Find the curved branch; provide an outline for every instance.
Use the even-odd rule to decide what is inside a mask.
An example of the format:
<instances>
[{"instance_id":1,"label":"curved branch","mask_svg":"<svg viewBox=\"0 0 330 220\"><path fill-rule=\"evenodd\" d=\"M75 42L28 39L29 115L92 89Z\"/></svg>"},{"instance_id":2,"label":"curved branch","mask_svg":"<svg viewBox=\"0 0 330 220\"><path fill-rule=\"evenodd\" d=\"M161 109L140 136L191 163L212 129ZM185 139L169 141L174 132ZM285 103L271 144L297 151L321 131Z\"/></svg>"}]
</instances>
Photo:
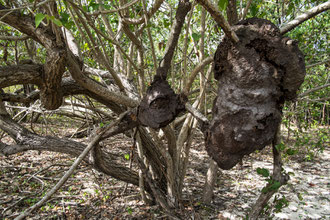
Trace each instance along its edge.
<instances>
[{"instance_id":1,"label":"curved branch","mask_svg":"<svg viewBox=\"0 0 330 220\"><path fill-rule=\"evenodd\" d=\"M4 88L10 86L21 84L34 84L40 86L42 83L42 76L44 72L43 65L39 64L22 64L20 65L16 65L10 66L0 67L0 88ZM120 103L113 102L107 98L104 98L104 96L100 96L98 92L88 90L81 86L74 80L70 77L66 77L62 79L60 90L61 90L63 96L83 94L87 95L105 105L118 114L124 110L119 106ZM10 101L24 103L30 103L40 98L40 91L36 91L35 93L28 95L30 96L13 94L3 93L0 94L0 98L4 101ZM100 75L105 76L111 80L113 80L109 72L91 68L86 67L82 75L87 78L87 74L93 74L97 73ZM134 89L130 84L128 80L123 77L121 79L125 86L127 91L129 91L129 97L135 100L138 100L138 96ZM112 91L119 92L119 88L113 85L109 85ZM97 84L98 87L102 87L102 92L103 90L107 93L110 92L107 88L102 85Z\"/></svg>"},{"instance_id":2,"label":"curved branch","mask_svg":"<svg viewBox=\"0 0 330 220\"><path fill-rule=\"evenodd\" d=\"M49 26L45 26L41 24L40 24L38 28L35 27L35 22L33 17L26 15L23 14L19 11L12 11L10 14L6 15L8 12L8 8L7 8L1 4L0 5L0 17L3 17L1 21L15 28L21 32L25 34L41 44L46 48L52 48L53 46L53 39L57 39L56 38L55 34L52 32L50 24ZM2 16L7 15L4 17Z\"/></svg>"},{"instance_id":3,"label":"curved branch","mask_svg":"<svg viewBox=\"0 0 330 220\"><path fill-rule=\"evenodd\" d=\"M223 15L217 8L213 3L208 0L197 0L197 2L203 6L211 15L217 23L224 31L227 37L233 42L237 43L239 40L239 39L236 34L232 29L228 22L224 17Z\"/></svg>"},{"instance_id":4,"label":"curved branch","mask_svg":"<svg viewBox=\"0 0 330 220\"><path fill-rule=\"evenodd\" d=\"M200 71L207 65L213 62L213 57L209 57L205 59L201 62L195 67L190 75L186 85L183 92L184 92L187 96L192 85L195 78Z\"/></svg>"},{"instance_id":5,"label":"curved branch","mask_svg":"<svg viewBox=\"0 0 330 220\"><path fill-rule=\"evenodd\" d=\"M56 109L61 106L62 102L63 95L60 89L61 83L61 79L65 70L65 51L64 38L62 33L59 27L53 24L46 26L40 24L38 28L35 27L35 22L33 17L23 14L19 11L13 11L6 15L6 10L7 8L0 4L0 16L2 16L2 21L11 26L31 37L31 38L40 43L46 48L47 52L46 64L44 66L44 72L42 76L42 82L40 85L41 94L40 92L40 99L43 106L47 109L52 110ZM56 2L51 2L52 13L56 13Z\"/></svg>"},{"instance_id":6,"label":"curved branch","mask_svg":"<svg viewBox=\"0 0 330 220\"><path fill-rule=\"evenodd\" d=\"M126 96L110 91L95 81L86 76L79 67L78 62L76 62L74 56L71 52L72 51L68 51L67 58L67 62L68 68L72 76L76 82L84 88L98 95L106 100L108 100L117 104L121 104L128 107L136 107L138 104L138 102Z\"/></svg>"},{"instance_id":7,"label":"curved branch","mask_svg":"<svg viewBox=\"0 0 330 220\"><path fill-rule=\"evenodd\" d=\"M293 20L289 22L282 27L280 29L281 34L284 34L290 31L305 21L321 13L330 9L330 1L328 1L324 3L314 7L310 9L306 12L298 16Z\"/></svg>"}]
</instances>

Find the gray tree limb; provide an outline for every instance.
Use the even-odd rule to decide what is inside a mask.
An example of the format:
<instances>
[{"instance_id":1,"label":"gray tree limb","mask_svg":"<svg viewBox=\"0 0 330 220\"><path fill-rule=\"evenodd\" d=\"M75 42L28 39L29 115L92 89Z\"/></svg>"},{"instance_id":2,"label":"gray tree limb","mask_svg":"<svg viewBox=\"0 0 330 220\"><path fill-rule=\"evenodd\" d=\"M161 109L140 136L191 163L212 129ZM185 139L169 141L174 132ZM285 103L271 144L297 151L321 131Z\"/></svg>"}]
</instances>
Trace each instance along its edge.
<instances>
[{"instance_id":1,"label":"gray tree limb","mask_svg":"<svg viewBox=\"0 0 330 220\"><path fill-rule=\"evenodd\" d=\"M281 34L284 34L288 32L305 21L321 13L330 9L330 1L328 1L324 3L314 7L310 9L304 13L298 16L293 20L289 22L282 27L280 29Z\"/></svg>"},{"instance_id":2,"label":"gray tree limb","mask_svg":"<svg viewBox=\"0 0 330 220\"><path fill-rule=\"evenodd\" d=\"M218 9L211 1L207 0L197 0L197 2L203 6L211 15L217 23L224 31L227 37L232 41L236 43L240 40L239 39L236 34L232 29L230 25L223 15Z\"/></svg>"}]
</instances>

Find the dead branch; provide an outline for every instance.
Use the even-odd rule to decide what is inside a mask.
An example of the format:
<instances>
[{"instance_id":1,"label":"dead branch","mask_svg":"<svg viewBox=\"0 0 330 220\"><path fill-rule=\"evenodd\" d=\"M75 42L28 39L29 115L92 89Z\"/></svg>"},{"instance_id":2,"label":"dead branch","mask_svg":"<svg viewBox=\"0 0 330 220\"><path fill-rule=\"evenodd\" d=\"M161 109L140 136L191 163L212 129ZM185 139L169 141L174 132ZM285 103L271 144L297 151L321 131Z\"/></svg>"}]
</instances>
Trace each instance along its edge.
<instances>
[{"instance_id":1,"label":"dead branch","mask_svg":"<svg viewBox=\"0 0 330 220\"><path fill-rule=\"evenodd\" d=\"M330 85L330 83L320 86L316 87L305 92L298 95L299 99L300 98L307 96L309 94L322 89L325 88L329 87Z\"/></svg>"},{"instance_id":2,"label":"dead branch","mask_svg":"<svg viewBox=\"0 0 330 220\"><path fill-rule=\"evenodd\" d=\"M293 20L289 22L282 27L280 29L281 34L284 34L288 32L305 21L321 13L330 9L330 1L328 1L324 3L314 7L310 9L306 12L298 16Z\"/></svg>"},{"instance_id":3,"label":"dead branch","mask_svg":"<svg viewBox=\"0 0 330 220\"><path fill-rule=\"evenodd\" d=\"M87 155L92 148L99 143L103 134L114 126L118 124L126 113L125 111L116 121L115 121L108 126L104 128L99 129L96 133L96 134L88 145L76 159L70 168L63 176L53 188L47 192L45 196L38 202L37 203L26 210L17 217L16 216L15 220L19 220L23 219L33 212L35 210L41 207L44 203L48 201L51 197L69 178L73 173L80 163Z\"/></svg>"},{"instance_id":4,"label":"dead branch","mask_svg":"<svg viewBox=\"0 0 330 220\"><path fill-rule=\"evenodd\" d=\"M195 108L188 103L186 103L185 106L186 110L192 114L193 116L204 124L206 125L209 124L209 120L200 112Z\"/></svg>"}]
</instances>

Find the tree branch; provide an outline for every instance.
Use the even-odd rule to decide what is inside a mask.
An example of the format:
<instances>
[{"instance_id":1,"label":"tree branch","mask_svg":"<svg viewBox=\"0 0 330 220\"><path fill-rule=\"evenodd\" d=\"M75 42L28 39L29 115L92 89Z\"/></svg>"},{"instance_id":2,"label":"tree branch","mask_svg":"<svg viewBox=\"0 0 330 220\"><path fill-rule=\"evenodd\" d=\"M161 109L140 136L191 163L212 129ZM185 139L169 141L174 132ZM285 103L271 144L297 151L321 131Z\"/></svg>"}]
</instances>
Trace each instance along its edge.
<instances>
[{"instance_id":1,"label":"tree branch","mask_svg":"<svg viewBox=\"0 0 330 220\"><path fill-rule=\"evenodd\" d=\"M158 10L164 1L165 0L156 0L154 4L151 9L147 12L147 16L149 20L152 16L153 16L156 11L158 11ZM145 18L143 17L137 18L139 19L135 18L128 18L124 17L122 18L124 23L129 24L143 24L141 23L145 22Z\"/></svg>"},{"instance_id":2,"label":"tree branch","mask_svg":"<svg viewBox=\"0 0 330 220\"><path fill-rule=\"evenodd\" d=\"M316 87L305 92L298 95L298 98L301 98L307 96L309 94L322 89L330 86L330 83L320 86Z\"/></svg>"},{"instance_id":3,"label":"tree branch","mask_svg":"<svg viewBox=\"0 0 330 220\"><path fill-rule=\"evenodd\" d=\"M95 15L97 16L101 14L106 14L118 12L125 10L126 10L130 7L136 3L140 1L141 0L134 0L116 9L112 10L103 10L89 14L91 15Z\"/></svg>"},{"instance_id":4,"label":"tree branch","mask_svg":"<svg viewBox=\"0 0 330 220\"><path fill-rule=\"evenodd\" d=\"M284 34L288 32L305 21L321 13L330 9L330 1L328 1L324 3L314 7L310 9L306 12L298 16L293 20L289 22L282 27L280 29L281 34Z\"/></svg>"},{"instance_id":5,"label":"tree branch","mask_svg":"<svg viewBox=\"0 0 330 220\"><path fill-rule=\"evenodd\" d=\"M327 63L329 63L330 65L330 59L326 59L328 60L321 61L316 63L310 64L306 66L306 69L314 67L320 65Z\"/></svg>"},{"instance_id":6,"label":"tree branch","mask_svg":"<svg viewBox=\"0 0 330 220\"><path fill-rule=\"evenodd\" d=\"M16 41L21 41L26 40L30 38L29 36L8 36L0 35L0 40Z\"/></svg>"},{"instance_id":7,"label":"tree branch","mask_svg":"<svg viewBox=\"0 0 330 220\"><path fill-rule=\"evenodd\" d=\"M189 0L179 0L179 5L177 9L175 20L172 26L168 42L165 49L165 54L163 59L158 69L157 68L157 73L156 75L163 79L166 79L168 70L170 69L171 61L174 54L175 49L177 45L178 41L181 31L183 25L187 14L190 11L191 7Z\"/></svg>"},{"instance_id":8,"label":"tree branch","mask_svg":"<svg viewBox=\"0 0 330 220\"><path fill-rule=\"evenodd\" d=\"M207 65L213 62L213 57L209 56L209 57L205 59L196 66L191 73L188 78L187 83L183 91L187 96L190 90L194 80L198 73Z\"/></svg>"},{"instance_id":9,"label":"tree branch","mask_svg":"<svg viewBox=\"0 0 330 220\"><path fill-rule=\"evenodd\" d=\"M185 105L186 110L191 113L194 117L200 121L205 125L208 125L209 124L209 120L200 112L195 108L192 106L187 102Z\"/></svg>"},{"instance_id":10,"label":"tree branch","mask_svg":"<svg viewBox=\"0 0 330 220\"><path fill-rule=\"evenodd\" d=\"M70 72L72 76L78 83L80 85L84 88L96 94L105 99L115 103L130 107L136 107L138 104L138 102L126 96L113 92L112 92L105 88L101 85L84 74L83 73L75 59L73 54L69 51L68 50L67 61L67 65Z\"/></svg>"},{"instance_id":11,"label":"tree branch","mask_svg":"<svg viewBox=\"0 0 330 220\"><path fill-rule=\"evenodd\" d=\"M0 88L8 87L9 86L19 84L32 84L41 85L42 82L41 77L44 72L44 70L43 65L39 64L23 64L21 65L16 65L0 67Z\"/></svg>"},{"instance_id":12,"label":"tree branch","mask_svg":"<svg viewBox=\"0 0 330 220\"><path fill-rule=\"evenodd\" d=\"M224 17L223 15L217 8L213 3L208 0L197 0L197 2L203 6L211 15L215 20L219 26L223 29L227 37L233 42L237 43L239 40L239 39L236 34L232 29L228 22Z\"/></svg>"},{"instance_id":13,"label":"tree branch","mask_svg":"<svg viewBox=\"0 0 330 220\"><path fill-rule=\"evenodd\" d=\"M12 11L10 14L6 15L9 9L4 6L0 3L0 17L3 17L1 21L15 28L21 32L25 34L41 44L47 49L52 48L53 46L53 39L56 39L56 37L52 31L51 29L51 25L47 26L40 24L38 28L35 27L35 25L34 18L30 16L26 15L23 14L17 11ZM7 15L4 17L2 16Z\"/></svg>"},{"instance_id":14,"label":"tree branch","mask_svg":"<svg viewBox=\"0 0 330 220\"><path fill-rule=\"evenodd\" d=\"M288 182L289 178L289 176L281 171L283 170L282 166L281 154L280 152L277 148L277 146L280 142L280 123L276 132L274 140L272 144L273 158L273 169L272 182L267 184L268 185L264 188L268 188L267 192L262 192L256 202L253 206L248 216L250 220L256 220L270 199L278 190L280 186L284 185ZM279 183L280 185L278 188L274 189L270 188L275 182L275 181Z\"/></svg>"},{"instance_id":15,"label":"tree branch","mask_svg":"<svg viewBox=\"0 0 330 220\"><path fill-rule=\"evenodd\" d=\"M9 145L1 144L0 149L0 154L9 155L30 150L50 151L68 154L74 156L79 156L86 147L84 144L77 142L64 138L60 138L49 136L40 136L33 133L28 130L11 119L5 109L1 101L0 105L0 128L11 136L17 143L16 145ZM137 173L129 169L118 164L112 159L114 157L110 154L102 151L102 157L104 160L104 164L106 164L106 170L100 170L103 172L119 180L131 183L138 186L138 177ZM88 158L84 160L93 166L97 169L99 169L94 162L91 162Z\"/></svg>"}]
</instances>

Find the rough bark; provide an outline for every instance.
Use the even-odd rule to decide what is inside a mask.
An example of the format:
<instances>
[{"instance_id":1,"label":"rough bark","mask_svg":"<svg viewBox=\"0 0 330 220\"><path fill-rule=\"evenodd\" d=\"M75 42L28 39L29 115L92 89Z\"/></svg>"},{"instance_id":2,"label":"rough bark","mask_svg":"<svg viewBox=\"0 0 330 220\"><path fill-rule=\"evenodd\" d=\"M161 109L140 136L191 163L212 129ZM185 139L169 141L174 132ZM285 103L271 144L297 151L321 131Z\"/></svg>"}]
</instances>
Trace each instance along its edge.
<instances>
[{"instance_id":1,"label":"rough bark","mask_svg":"<svg viewBox=\"0 0 330 220\"><path fill-rule=\"evenodd\" d=\"M43 65L37 64L24 64L20 65L6 66L0 67L0 88L8 87L9 86L19 84L33 84L40 85L41 83L41 75L43 74L44 70Z\"/></svg>"},{"instance_id":2,"label":"rough bark","mask_svg":"<svg viewBox=\"0 0 330 220\"><path fill-rule=\"evenodd\" d=\"M35 28L35 23L32 17L23 14L17 11L7 14L5 10L8 9L2 5L0 5L0 17L6 14L6 16L2 18L2 21L6 23L29 36L33 39L42 44L46 48L47 52L47 57L46 62L44 66L44 71L42 77L42 83L40 86L41 91L40 95L40 99L43 106L47 109L52 110L56 109L61 106L62 102L63 94L61 88L61 79L63 74L65 70L65 60L66 50L64 42L64 38L60 29L58 26L51 24L53 25L43 26L41 23L38 28ZM56 9L55 2L52 2L50 8Z\"/></svg>"},{"instance_id":3,"label":"rough bark","mask_svg":"<svg viewBox=\"0 0 330 220\"><path fill-rule=\"evenodd\" d=\"M236 23L238 20L237 5L235 4L237 4L236 0L229 0L228 3L227 10L226 8L227 14L228 23L231 25L237 24Z\"/></svg>"},{"instance_id":4,"label":"rough bark","mask_svg":"<svg viewBox=\"0 0 330 220\"><path fill-rule=\"evenodd\" d=\"M214 101L213 110L213 118L206 132L206 149L211 157L215 160L220 168L229 169L236 165L244 155L248 154L258 149L261 149L273 141L275 132L281 120L281 115L282 105L285 100L293 100L296 96L296 92L304 80L305 72L305 67L303 55L298 48L295 42L281 35L279 29L269 21L262 19L254 18L239 22L235 27L236 33L242 41L234 45L227 37L219 45L214 58L214 76L218 81L218 95Z\"/></svg>"}]
</instances>

